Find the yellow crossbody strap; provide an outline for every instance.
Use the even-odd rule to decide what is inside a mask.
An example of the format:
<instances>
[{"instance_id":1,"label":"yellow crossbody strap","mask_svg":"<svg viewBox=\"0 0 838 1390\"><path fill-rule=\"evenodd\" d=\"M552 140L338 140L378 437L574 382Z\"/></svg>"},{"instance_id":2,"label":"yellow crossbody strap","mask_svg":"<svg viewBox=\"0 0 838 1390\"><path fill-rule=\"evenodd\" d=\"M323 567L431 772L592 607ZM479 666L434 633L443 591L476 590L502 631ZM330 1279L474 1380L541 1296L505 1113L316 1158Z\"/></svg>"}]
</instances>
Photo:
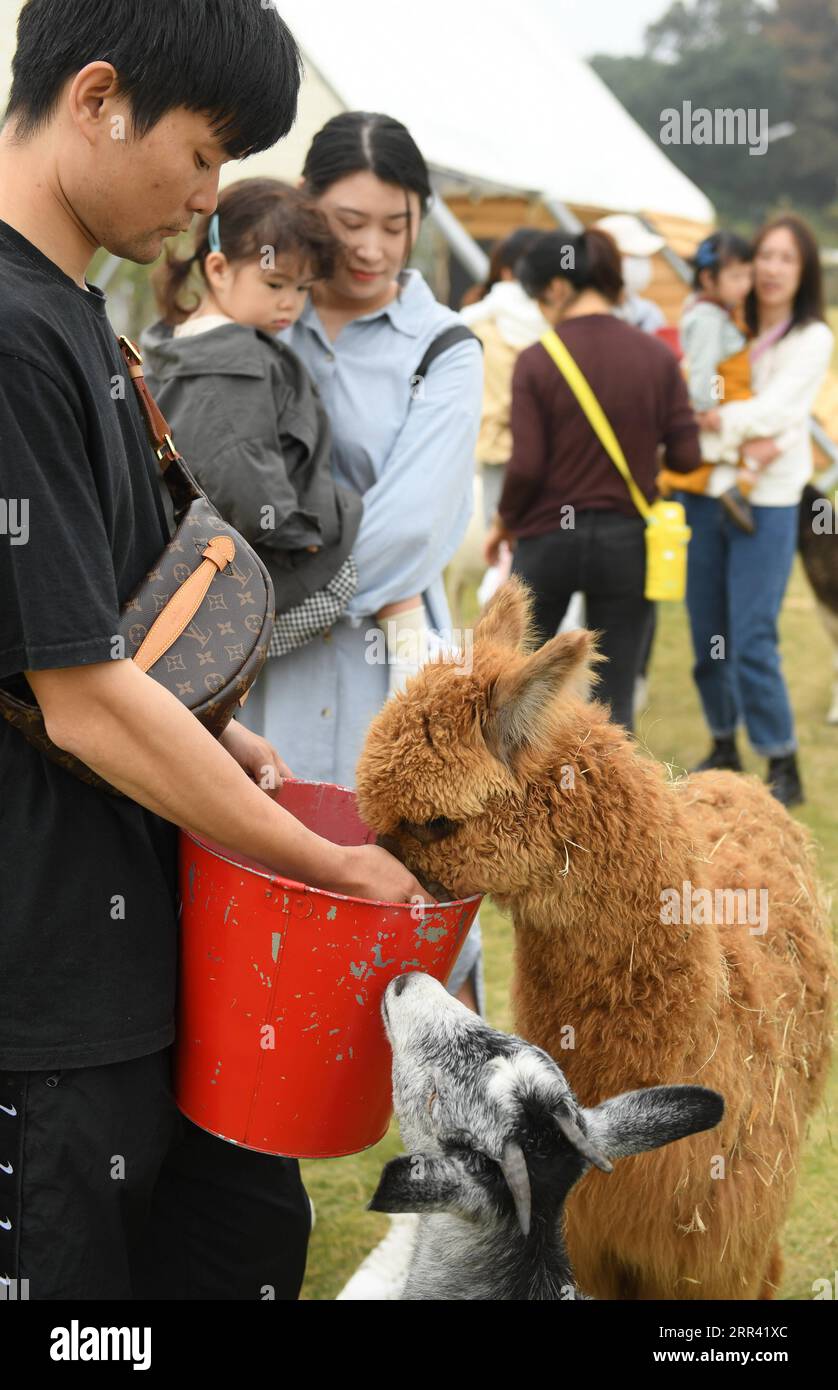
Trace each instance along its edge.
<instances>
[{"instance_id":1,"label":"yellow crossbody strap","mask_svg":"<svg viewBox=\"0 0 838 1390\"><path fill-rule=\"evenodd\" d=\"M540 339L541 343L553 359L571 389L603 447L617 468L627 485L633 501L644 520L648 521L651 514L651 508L634 480L621 447L606 416L587 380L557 332L550 330Z\"/></svg>"}]
</instances>

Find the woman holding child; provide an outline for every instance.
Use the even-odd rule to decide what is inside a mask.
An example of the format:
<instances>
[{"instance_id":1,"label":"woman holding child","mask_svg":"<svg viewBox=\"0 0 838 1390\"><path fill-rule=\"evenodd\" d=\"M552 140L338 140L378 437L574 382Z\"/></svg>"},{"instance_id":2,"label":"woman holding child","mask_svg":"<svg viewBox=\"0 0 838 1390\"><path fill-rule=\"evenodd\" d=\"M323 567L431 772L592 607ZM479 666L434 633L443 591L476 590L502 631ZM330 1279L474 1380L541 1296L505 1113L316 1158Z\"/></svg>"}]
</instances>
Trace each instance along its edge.
<instances>
[{"instance_id":1,"label":"woman holding child","mask_svg":"<svg viewBox=\"0 0 838 1390\"><path fill-rule=\"evenodd\" d=\"M788 806L804 800L797 762L794 721L779 658L777 622L797 543L799 501L812 470L808 418L831 357L833 336L824 319L819 253L813 234L803 220L787 214L763 226L750 249L739 250L726 234L717 234L699 249L697 266L704 324L723 323L736 306L724 296L743 260L753 260L753 288L743 293L749 379L745 390L723 393L718 409L705 410L713 401L701 400L703 457L715 464L700 495L683 493L691 534L687 599L695 656L694 674L714 745L700 768L742 769L736 742L737 725L744 720L753 749L768 759L768 782L776 797ZM726 331L725 362L733 362L741 351L733 324ZM694 303L686 350L690 361L689 336L699 337ZM723 361L718 376L725 381Z\"/></svg>"},{"instance_id":2,"label":"woman holding child","mask_svg":"<svg viewBox=\"0 0 838 1390\"><path fill-rule=\"evenodd\" d=\"M369 721L429 651L429 631L451 628L442 575L465 533L472 506L473 459L482 403L481 347L452 310L438 303L418 270L406 268L432 197L427 166L405 126L383 115L353 112L335 117L314 137L298 191L273 180L244 180L225 189L216 214L200 227L195 257L165 266L158 291L165 320L142 335L153 389L186 457L220 510L256 545L274 575L279 617L269 658L240 720L279 748L292 747L295 776L350 786ZM479 926L474 925L448 986L482 1010ZM206 291L191 316L179 297L196 259L201 265Z\"/></svg>"}]
</instances>

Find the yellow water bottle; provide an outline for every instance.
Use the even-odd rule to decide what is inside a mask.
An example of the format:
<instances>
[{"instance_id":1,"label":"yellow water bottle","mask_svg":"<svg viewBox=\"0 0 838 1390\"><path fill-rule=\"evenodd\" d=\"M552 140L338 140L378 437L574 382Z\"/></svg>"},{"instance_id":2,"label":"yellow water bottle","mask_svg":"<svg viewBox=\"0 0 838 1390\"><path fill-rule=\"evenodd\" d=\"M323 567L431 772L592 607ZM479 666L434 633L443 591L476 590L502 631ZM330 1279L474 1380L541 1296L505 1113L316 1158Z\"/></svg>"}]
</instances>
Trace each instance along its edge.
<instances>
[{"instance_id":1,"label":"yellow water bottle","mask_svg":"<svg viewBox=\"0 0 838 1390\"><path fill-rule=\"evenodd\" d=\"M645 593L647 599L657 601L680 601L686 596L687 548L692 530L687 526L684 507L681 503L660 499L653 503L648 513L645 533L647 559Z\"/></svg>"}]
</instances>

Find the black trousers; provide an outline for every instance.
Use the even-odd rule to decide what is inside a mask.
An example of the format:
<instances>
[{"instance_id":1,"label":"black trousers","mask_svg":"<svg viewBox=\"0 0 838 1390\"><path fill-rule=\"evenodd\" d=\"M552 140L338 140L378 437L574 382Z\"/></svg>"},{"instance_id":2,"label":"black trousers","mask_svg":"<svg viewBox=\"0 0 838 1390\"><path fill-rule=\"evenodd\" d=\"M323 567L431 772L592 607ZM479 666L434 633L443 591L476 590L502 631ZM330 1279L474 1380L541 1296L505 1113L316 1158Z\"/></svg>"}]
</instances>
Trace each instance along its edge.
<instances>
[{"instance_id":1,"label":"black trousers","mask_svg":"<svg viewBox=\"0 0 838 1390\"><path fill-rule=\"evenodd\" d=\"M649 643L655 606L644 597L646 563L644 522L612 511L576 511L574 529L562 529L517 541L512 569L534 590L534 617L541 645L555 635L574 592L585 593L588 627L601 633L599 648L608 660L597 668L599 678L593 694L610 706L612 719L633 730L633 688Z\"/></svg>"},{"instance_id":2,"label":"black trousers","mask_svg":"<svg viewBox=\"0 0 838 1390\"><path fill-rule=\"evenodd\" d=\"M173 1100L170 1076L171 1054L169 1050L139 1059L105 1066L53 1072L0 1072L0 1281L0 1296L46 1300L106 1299L233 1300L297 1299L303 1280L312 1213L297 1161L249 1151L208 1134L181 1116Z\"/></svg>"}]
</instances>

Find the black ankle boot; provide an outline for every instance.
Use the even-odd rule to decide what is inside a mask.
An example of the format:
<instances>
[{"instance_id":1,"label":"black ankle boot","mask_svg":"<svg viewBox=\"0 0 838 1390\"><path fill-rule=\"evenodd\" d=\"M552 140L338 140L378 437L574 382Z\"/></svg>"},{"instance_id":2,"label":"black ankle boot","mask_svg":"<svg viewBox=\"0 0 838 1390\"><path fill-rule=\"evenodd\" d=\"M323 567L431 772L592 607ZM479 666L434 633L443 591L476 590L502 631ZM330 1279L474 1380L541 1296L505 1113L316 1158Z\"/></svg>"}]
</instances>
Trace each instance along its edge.
<instances>
[{"instance_id":1,"label":"black ankle boot","mask_svg":"<svg viewBox=\"0 0 838 1390\"><path fill-rule=\"evenodd\" d=\"M786 807L790 807L802 804L805 799L795 752L787 755L769 759L766 781L773 795Z\"/></svg>"},{"instance_id":2,"label":"black ankle boot","mask_svg":"<svg viewBox=\"0 0 838 1390\"><path fill-rule=\"evenodd\" d=\"M734 736L715 739L709 755L700 764L689 770L694 773L710 770L728 770L739 772L743 770L742 765Z\"/></svg>"}]
</instances>

